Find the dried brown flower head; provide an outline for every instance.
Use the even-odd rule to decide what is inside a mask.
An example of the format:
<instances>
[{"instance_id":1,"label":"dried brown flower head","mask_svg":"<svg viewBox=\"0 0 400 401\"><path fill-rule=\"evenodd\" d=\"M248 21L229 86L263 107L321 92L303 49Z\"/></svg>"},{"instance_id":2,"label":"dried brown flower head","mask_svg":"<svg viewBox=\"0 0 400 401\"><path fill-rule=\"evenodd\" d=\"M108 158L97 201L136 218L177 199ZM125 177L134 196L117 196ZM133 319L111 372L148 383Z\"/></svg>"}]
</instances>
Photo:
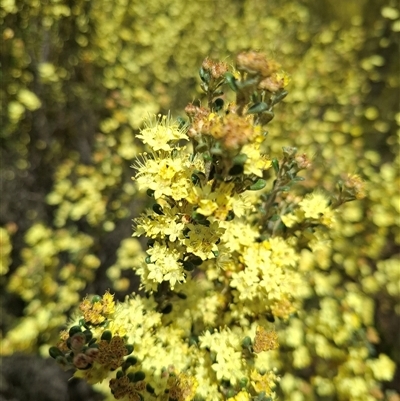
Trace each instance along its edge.
<instances>
[{"instance_id":1,"label":"dried brown flower head","mask_svg":"<svg viewBox=\"0 0 400 401\"><path fill-rule=\"evenodd\" d=\"M103 340L99 341L99 351L96 357L96 361L102 365L107 366L114 370L121 366L124 360L123 358L128 354L127 350L125 346L125 342L122 338L118 336L113 336L110 342Z\"/></svg>"},{"instance_id":2,"label":"dried brown flower head","mask_svg":"<svg viewBox=\"0 0 400 401\"><path fill-rule=\"evenodd\" d=\"M222 62L214 61L207 57L203 62L202 64L202 68L210 73L213 79L217 79L222 78L224 74L228 71L228 67L226 63Z\"/></svg>"},{"instance_id":3,"label":"dried brown flower head","mask_svg":"<svg viewBox=\"0 0 400 401\"><path fill-rule=\"evenodd\" d=\"M355 175L348 175L344 181L344 186L347 190L349 192L356 198L354 199L362 199L366 196L365 189L365 184L364 182L359 175L353 174Z\"/></svg>"},{"instance_id":4,"label":"dried brown flower head","mask_svg":"<svg viewBox=\"0 0 400 401\"><path fill-rule=\"evenodd\" d=\"M236 61L237 69L240 71L246 72L252 75L259 75L264 78L268 77L279 69L279 64L273 60L268 60L265 54L253 51L248 52L243 52L238 55Z\"/></svg>"},{"instance_id":5,"label":"dried brown flower head","mask_svg":"<svg viewBox=\"0 0 400 401\"><path fill-rule=\"evenodd\" d=\"M296 155L295 160L299 170L307 169L312 166L310 165L312 164L305 153L304 155L304 153L300 155Z\"/></svg>"},{"instance_id":6,"label":"dried brown flower head","mask_svg":"<svg viewBox=\"0 0 400 401\"><path fill-rule=\"evenodd\" d=\"M211 129L211 134L214 138L222 140L221 141L226 149L237 149L249 142L258 134L256 127L252 125L251 121L233 113L231 113L221 119L216 120Z\"/></svg>"}]
</instances>

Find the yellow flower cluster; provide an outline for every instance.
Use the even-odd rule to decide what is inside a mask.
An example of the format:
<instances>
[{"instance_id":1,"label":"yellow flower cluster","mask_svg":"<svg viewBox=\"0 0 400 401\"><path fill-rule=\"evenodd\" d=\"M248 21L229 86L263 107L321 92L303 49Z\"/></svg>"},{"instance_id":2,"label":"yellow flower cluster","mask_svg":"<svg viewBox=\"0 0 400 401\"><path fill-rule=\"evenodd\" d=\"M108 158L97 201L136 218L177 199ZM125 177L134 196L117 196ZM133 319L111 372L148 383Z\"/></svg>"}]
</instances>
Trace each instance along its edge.
<instances>
[{"instance_id":1,"label":"yellow flower cluster","mask_svg":"<svg viewBox=\"0 0 400 401\"><path fill-rule=\"evenodd\" d=\"M135 179L140 191L146 189L156 203L142 215L135 220L135 236L145 235L153 240L147 252L146 262L136 269L142 278L141 285L147 290L155 290L160 283L168 281L172 289L178 284L184 283L189 272L204 261L219 259L226 253L226 245L220 240L225 231L224 222L234 216L241 217L250 211L252 207L234 181L226 181L210 177L210 166L201 155L196 153L190 154L187 149L178 146L179 140L188 139L176 123L165 117L160 117L158 123L144 129L139 136L146 144L154 144L157 139L162 137L168 144L168 148L161 149L158 145L151 149L151 153L144 153L134 166L137 171ZM260 176L262 170L269 168L271 162L257 163L257 175ZM251 149L253 158L263 160L257 147ZM246 171L248 177L252 176L252 171ZM248 156L243 153L245 162Z\"/></svg>"},{"instance_id":2,"label":"yellow flower cluster","mask_svg":"<svg viewBox=\"0 0 400 401\"><path fill-rule=\"evenodd\" d=\"M71 5L49 2L7 0L0 5L0 17L7 25L3 32L6 86L0 87L5 140L4 197L6 232L1 231L4 291L21 297L26 305L21 318L5 313L1 352L46 350L43 340L51 342L69 310L79 302L79 296L95 278L100 262L105 267L113 289L126 291L134 286L132 266L155 297L129 299L106 318L97 308L89 312L103 323L91 328L98 344L105 328L121 338L128 334L140 361L133 368L124 365L123 375L102 371L93 378L116 377L115 394L146 400L167 399L167 379L183 374L198 380L197 399L244 401L259 398L273 367L279 367L282 378L279 392L285 401L340 399L352 401L396 399L394 368L399 362L394 327L400 313L398 299L400 227L398 73L395 61L400 14L395 0L367 7L361 2L323 0L317 4L273 0L264 8L259 3L221 0L206 8L202 2L150 0L146 2L98 0L90 7L82 0ZM138 136L149 149L141 163L148 165L132 184L128 164L143 150L136 145L134 132L150 112L181 107L195 89L190 78L203 55L266 47L283 60L295 83L281 113L273 116L272 103L284 96L289 79L276 62L259 52L241 52L230 76L228 64L206 59L201 66L201 86L207 107L192 106L187 128L168 117L154 117ZM241 349L243 375L234 386L217 378L213 367L229 363L199 345L199 338L208 332L217 337L229 327L239 339L256 337L257 326L268 327L273 319L283 349L251 355L249 349L229 345L235 363L237 349ZM145 256L138 239L126 239L131 214L144 202L137 187L151 195L149 209L136 220L136 235L150 238ZM74 360L82 368L96 352L92 346ZM288 150L283 160L281 147L296 146L301 152L294 156ZM78 351L83 337L77 334L70 345ZM44 61L31 56L43 53L43 37L47 43ZM150 388L143 391L142 370ZM236 93L232 96L224 90L227 85ZM312 156L313 169L303 151ZM273 117L268 133L264 126ZM249 192L252 185L263 192ZM42 207L44 193L49 207ZM294 185L304 177L306 185ZM353 198L356 202L337 207Z\"/></svg>"},{"instance_id":3,"label":"yellow flower cluster","mask_svg":"<svg viewBox=\"0 0 400 401\"><path fill-rule=\"evenodd\" d=\"M279 346L277 333L274 331L269 331L265 330L262 326L258 326L256 332L256 336L254 340L253 348L254 352L259 353L265 351L277 349Z\"/></svg>"},{"instance_id":4,"label":"yellow flower cluster","mask_svg":"<svg viewBox=\"0 0 400 401\"><path fill-rule=\"evenodd\" d=\"M87 298L84 299L79 306L79 309L82 314L85 321L93 325L97 325L103 322L110 316L114 314L115 310L115 304L113 299L113 295L106 291L102 298L98 297L93 297L91 301Z\"/></svg>"},{"instance_id":5,"label":"yellow flower cluster","mask_svg":"<svg viewBox=\"0 0 400 401\"><path fill-rule=\"evenodd\" d=\"M306 221L318 222L318 223L328 227L332 227L335 216L334 211L328 206L329 198L325 195L315 191L314 193L308 194L300 201L295 209L286 214L281 217L284 224L289 228Z\"/></svg>"}]
</instances>

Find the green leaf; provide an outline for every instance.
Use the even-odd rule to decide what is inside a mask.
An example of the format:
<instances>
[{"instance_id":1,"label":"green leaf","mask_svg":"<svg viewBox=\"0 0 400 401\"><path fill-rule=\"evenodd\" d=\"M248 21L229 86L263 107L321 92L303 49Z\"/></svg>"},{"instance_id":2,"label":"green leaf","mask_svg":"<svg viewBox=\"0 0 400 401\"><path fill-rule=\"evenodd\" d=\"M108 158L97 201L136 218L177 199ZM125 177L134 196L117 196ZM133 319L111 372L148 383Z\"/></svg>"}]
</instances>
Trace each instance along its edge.
<instances>
[{"instance_id":1,"label":"green leaf","mask_svg":"<svg viewBox=\"0 0 400 401\"><path fill-rule=\"evenodd\" d=\"M88 329L84 331L83 334L85 335L86 341L86 342L90 342L91 341L93 337L93 333L89 330Z\"/></svg>"},{"instance_id":2,"label":"green leaf","mask_svg":"<svg viewBox=\"0 0 400 401\"><path fill-rule=\"evenodd\" d=\"M208 145L204 142L202 142L198 144L195 149L196 152L200 152L201 153L207 150L208 149Z\"/></svg>"},{"instance_id":3,"label":"green leaf","mask_svg":"<svg viewBox=\"0 0 400 401\"><path fill-rule=\"evenodd\" d=\"M155 392L154 388L149 384L147 382L146 387L146 391L150 393L150 394L154 394Z\"/></svg>"},{"instance_id":4,"label":"green leaf","mask_svg":"<svg viewBox=\"0 0 400 401\"><path fill-rule=\"evenodd\" d=\"M245 165L243 164L247 161L248 157L246 154L241 153L239 154L233 158L233 164L238 165Z\"/></svg>"},{"instance_id":5,"label":"green leaf","mask_svg":"<svg viewBox=\"0 0 400 401\"><path fill-rule=\"evenodd\" d=\"M210 82L210 74L209 72L205 70L201 67L199 70L199 74L202 81L207 84Z\"/></svg>"},{"instance_id":6,"label":"green leaf","mask_svg":"<svg viewBox=\"0 0 400 401\"><path fill-rule=\"evenodd\" d=\"M247 348L251 346L252 345L252 341L250 337L248 336L247 336L242 340L242 344L241 344L243 348Z\"/></svg>"},{"instance_id":7,"label":"green leaf","mask_svg":"<svg viewBox=\"0 0 400 401\"><path fill-rule=\"evenodd\" d=\"M266 181L262 179L258 179L258 180L248 188L251 190L259 190L263 189L266 185Z\"/></svg>"},{"instance_id":8,"label":"green leaf","mask_svg":"<svg viewBox=\"0 0 400 401\"><path fill-rule=\"evenodd\" d=\"M236 82L236 80L232 73L227 72L224 76L225 80L225 81L234 92L236 92L238 89Z\"/></svg>"},{"instance_id":9,"label":"green leaf","mask_svg":"<svg viewBox=\"0 0 400 401\"><path fill-rule=\"evenodd\" d=\"M271 121L274 117L274 113L271 111L267 110L267 111L262 112L261 116L262 118L262 123L265 124L266 124Z\"/></svg>"},{"instance_id":10,"label":"green leaf","mask_svg":"<svg viewBox=\"0 0 400 401\"><path fill-rule=\"evenodd\" d=\"M272 161L272 165L276 174L280 173L279 172L279 161L275 158L273 158Z\"/></svg>"},{"instance_id":11,"label":"green leaf","mask_svg":"<svg viewBox=\"0 0 400 401\"><path fill-rule=\"evenodd\" d=\"M144 380L146 375L145 374L143 371L137 371L139 372L135 372L133 378L133 382L136 382Z\"/></svg>"},{"instance_id":12,"label":"green leaf","mask_svg":"<svg viewBox=\"0 0 400 401\"><path fill-rule=\"evenodd\" d=\"M264 102L259 102L261 103L257 103L252 106L247 110L247 114L256 114L264 112L268 110L269 106Z\"/></svg>"},{"instance_id":13,"label":"green leaf","mask_svg":"<svg viewBox=\"0 0 400 401\"><path fill-rule=\"evenodd\" d=\"M273 99L272 104L274 105L281 101L287 96L288 92L289 91L283 90L282 91L282 92L276 94L276 95Z\"/></svg>"}]
</instances>

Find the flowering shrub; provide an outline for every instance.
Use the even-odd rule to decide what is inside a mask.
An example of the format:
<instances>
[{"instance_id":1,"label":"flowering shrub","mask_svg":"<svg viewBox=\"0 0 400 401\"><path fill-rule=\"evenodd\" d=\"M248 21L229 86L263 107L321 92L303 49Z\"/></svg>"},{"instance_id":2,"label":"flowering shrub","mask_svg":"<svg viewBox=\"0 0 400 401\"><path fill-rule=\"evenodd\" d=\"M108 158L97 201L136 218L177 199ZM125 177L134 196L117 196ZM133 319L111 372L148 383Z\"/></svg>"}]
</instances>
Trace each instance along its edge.
<instances>
[{"instance_id":1,"label":"flowering shrub","mask_svg":"<svg viewBox=\"0 0 400 401\"><path fill-rule=\"evenodd\" d=\"M203 2L161 1L81 0L77 2L0 2L0 18L4 25L2 61L5 86L0 87L4 125L2 154L1 241L2 355L20 351L48 355L49 344L54 344L60 327L85 293L100 293L109 287L120 301L137 286L131 268L141 275L144 288L156 288L159 295L141 309L161 313L159 325L186 328L191 321L194 333L206 333L207 329L245 327L258 302L275 288L275 295L265 305L267 323L256 326L277 333L279 348L255 354L268 360L267 381L274 375L281 377L275 393L283 400L396 400L399 380L392 360L399 364L397 333L400 313L399 304L399 136L397 42L400 14L395 0L380 0L372 3L325 0L319 2L271 0L266 8L263 2L220 0L205 8ZM160 183L169 177L145 174L131 182L129 165L144 148L134 139L136 129L148 114L170 109L181 112L195 90L192 73L205 54L221 57L248 48L264 49L283 61L292 78L290 93L278 110L262 144L252 142L271 115L266 110L250 122L223 112L234 102L243 104L242 115L257 102L242 91L238 98L219 96L187 109L190 125L185 128L168 117L152 118L145 129L174 126L175 138L152 159L165 128L147 136L147 155L135 163L137 175L142 160L150 168L176 156L185 159L185 150L206 162L195 186L182 179L190 165L173 176L182 186L154 194L152 177ZM237 195L244 196L256 210L229 213L206 260L187 250L196 234L193 228L180 237L184 225L202 226L189 212L194 210L219 225L226 210L238 209ZM207 187L211 171L204 168L233 156L235 143L247 157L232 177L246 177L246 187L258 177L263 190L238 192L238 181L223 183L213 174L218 197ZM299 149L295 156L303 181L282 192L289 178L284 167L275 172L276 162L283 164L282 147L289 158L293 146ZM267 240L282 255L274 258L274 265L287 253L288 264L272 271L286 276L283 282L276 276L265 278L258 266L273 257L260 244ZM174 361L183 341L167 347L156 335L152 358L140 358L140 364L159 358ZM191 220L177 220L169 204L182 213L174 192L194 189L187 214ZM280 77L280 71L259 81L259 88L272 93ZM223 252L228 241L233 251L226 256L241 268L236 271L223 258L212 253L215 247ZM187 282L176 281L171 299L168 261ZM204 135L207 147L222 147L222 156L214 149L212 163L199 145ZM147 201L148 210L135 220L135 237L130 238L130 221ZM114 394L122 395L127 376L120 380L113 374ZM239 83L240 72L227 68L234 77L224 76L225 87ZM238 61L244 73L254 73L243 54ZM112 348L124 354L118 335L113 334ZM82 309L72 324L87 330L79 321L87 316ZM94 386L110 394L108 379ZM211 114L210 121L195 112L201 106ZM274 66L270 60L259 72L265 75ZM257 327L248 336L254 350ZM276 300L287 292L291 297L279 305ZM256 371L249 379L263 387ZM264 228L248 229L258 218ZM100 324L110 324L114 315L109 313ZM95 343L101 345L102 330L97 330ZM137 338L134 352L121 358L137 358ZM332 210L354 196L359 200L342 204L338 212ZM175 376L170 386L186 381ZM246 397L247 388L242 388L236 397ZM257 64L260 53L252 54L252 62ZM189 333L179 337L192 344ZM240 127L241 137L228 127ZM277 193L267 199L259 198L272 191ZM84 356L77 365L88 367ZM187 362L180 373L189 374ZM264 210L269 210L271 215L258 217ZM211 367L203 375L217 374ZM150 241L144 254L145 235ZM165 229L158 232L154 220ZM367 190L363 190L360 177L366 182ZM228 185L226 203L223 185ZM91 305L92 295L82 305ZM202 265L192 263L199 257ZM155 247L160 257L153 257Z\"/></svg>"},{"instance_id":2,"label":"flowering shrub","mask_svg":"<svg viewBox=\"0 0 400 401\"><path fill-rule=\"evenodd\" d=\"M268 124L274 117L274 108L287 94L288 75L274 62L259 52L243 52L238 55L235 68L228 69L227 64L206 59L200 69L201 86L204 92L205 103L190 103L185 110L189 120L176 122L168 116L159 116L150 120L138 136L148 148L133 164L138 192L146 192L152 203L134 222L134 237L147 237L147 249L142 261L133 266L141 280L140 288L147 296L135 295L116 305L110 293L84 300L69 330L62 332L60 343L49 352L64 368L76 368L75 375L95 384L106 380L115 399L134 400L269 400L276 399L275 387L279 380L279 326L284 330L294 330L302 324L300 317L311 289L307 270L303 268L304 251L308 249L322 253L330 249L328 232L336 225L336 209L347 202L365 197L364 184L357 175L349 175L339 182L337 192L329 193L320 188L308 189L300 185L304 178L300 173L312 167L309 158L292 147L283 147L281 159L268 157ZM370 374L375 376L374 384L381 379L390 379L395 364L384 354L379 360L370 359L367 363ZM327 317L338 304L324 301L321 305L326 311L324 337L316 333L314 341L321 346L329 340L329 325L344 324ZM308 365L311 357L305 347L294 336L297 354L293 365L301 368ZM386 363L387 377L381 377L375 366ZM347 341L346 334L334 331L338 344ZM316 384L328 389L334 385L317 379ZM357 308L360 301L349 298L349 308ZM234 93L233 99L223 91L229 87ZM286 378L282 386L289 386Z\"/></svg>"}]
</instances>

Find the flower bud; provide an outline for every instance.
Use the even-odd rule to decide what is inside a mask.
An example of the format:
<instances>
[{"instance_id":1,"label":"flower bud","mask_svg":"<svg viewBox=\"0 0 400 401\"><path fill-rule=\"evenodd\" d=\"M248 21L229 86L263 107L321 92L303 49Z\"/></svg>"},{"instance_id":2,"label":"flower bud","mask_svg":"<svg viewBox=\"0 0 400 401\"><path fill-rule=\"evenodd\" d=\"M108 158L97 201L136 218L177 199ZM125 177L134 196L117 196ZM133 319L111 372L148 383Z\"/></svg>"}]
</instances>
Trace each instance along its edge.
<instances>
[{"instance_id":1,"label":"flower bud","mask_svg":"<svg viewBox=\"0 0 400 401\"><path fill-rule=\"evenodd\" d=\"M126 344L125 346L127 353L126 355L128 355L132 353L134 349L134 346L131 344Z\"/></svg>"},{"instance_id":2,"label":"flower bud","mask_svg":"<svg viewBox=\"0 0 400 401\"><path fill-rule=\"evenodd\" d=\"M49 355L53 358L55 359L60 356L62 356L63 357L64 355L60 349L56 347L52 346L54 347L50 347L49 351Z\"/></svg>"},{"instance_id":3,"label":"flower bud","mask_svg":"<svg viewBox=\"0 0 400 401\"><path fill-rule=\"evenodd\" d=\"M71 338L74 334L79 333L82 331L80 326L72 326L69 331L69 335Z\"/></svg>"},{"instance_id":4,"label":"flower bud","mask_svg":"<svg viewBox=\"0 0 400 401\"><path fill-rule=\"evenodd\" d=\"M139 371L134 373L129 373L127 376L131 382L135 383L139 381L141 381L145 379L145 373L143 371Z\"/></svg>"},{"instance_id":5,"label":"flower bud","mask_svg":"<svg viewBox=\"0 0 400 401\"><path fill-rule=\"evenodd\" d=\"M75 367L81 370L89 369L91 366L90 360L87 355L83 354L84 353L80 353L73 357L73 363Z\"/></svg>"},{"instance_id":6,"label":"flower bud","mask_svg":"<svg viewBox=\"0 0 400 401\"><path fill-rule=\"evenodd\" d=\"M69 346L72 351L76 352L82 350L83 347L86 343L86 337L84 333L80 332L73 335L69 340Z\"/></svg>"},{"instance_id":7,"label":"flower bud","mask_svg":"<svg viewBox=\"0 0 400 401\"><path fill-rule=\"evenodd\" d=\"M112 334L111 331L107 330L103 332L101 336L101 340L104 340L110 342L112 338Z\"/></svg>"}]
</instances>

